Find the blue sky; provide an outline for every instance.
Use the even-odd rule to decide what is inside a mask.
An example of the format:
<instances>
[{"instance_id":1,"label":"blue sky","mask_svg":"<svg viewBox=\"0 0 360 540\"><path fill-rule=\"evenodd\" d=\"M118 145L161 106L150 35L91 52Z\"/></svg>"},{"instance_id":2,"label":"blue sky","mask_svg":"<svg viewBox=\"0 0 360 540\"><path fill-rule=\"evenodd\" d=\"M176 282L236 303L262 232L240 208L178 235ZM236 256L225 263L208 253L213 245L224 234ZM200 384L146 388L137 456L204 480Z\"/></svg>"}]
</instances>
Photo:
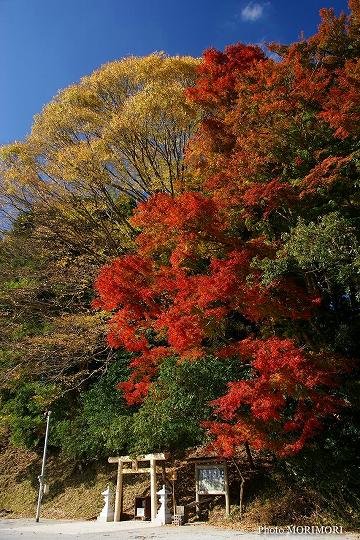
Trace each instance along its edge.
<instances>
[{"instance_id":1,"label":"blue sky","mask_svg":"<svg viewBox=\"0 0 360 540\"><path fill-rule=\"evenodd\" d=\"M103 63L129 55L145 55L155 51L165 50L168 54L186 54L200 56L203 50L211 46L221 49L227 44L239 41L247 43L258 43L266 41L278 41L286 43L297 39L302 30L306 36L313 34L319 21L318 11L322 7L334 7L337 13L348 8L346 0L186 0L179 1L166 0L0 0L0 144L22 139L30 130L33 116L61 89L79 80L81 76L89 74Z\"/></svg>"}]
</instances>

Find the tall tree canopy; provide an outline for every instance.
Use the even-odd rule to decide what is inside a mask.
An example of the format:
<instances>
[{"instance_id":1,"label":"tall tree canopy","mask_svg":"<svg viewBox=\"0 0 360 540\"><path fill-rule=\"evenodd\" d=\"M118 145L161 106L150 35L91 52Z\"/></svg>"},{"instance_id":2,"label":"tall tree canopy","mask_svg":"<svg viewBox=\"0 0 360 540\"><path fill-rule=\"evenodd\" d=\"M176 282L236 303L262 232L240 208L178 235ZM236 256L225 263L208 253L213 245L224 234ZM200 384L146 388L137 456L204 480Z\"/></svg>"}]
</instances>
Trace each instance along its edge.
<instances>
[{"instance_id":1,"label":"tall tree canopy","mask_svg":"<svg viewBox=\"0 0 360 540\"><path fill-rule=\"evenodd\" d=\"M162 53L156 53L146 57L131 57L110 63L61 92L36 116L30 136L23 142L11 144L1 149L1 185L0 194L3 214L12 217L15 210L37 210L34 216L48 234L54 231L68 244L83 252L106 256L120 254L130 246L133 230L127 219L133 201L145 201L149 195L160 191L173 194L182 182L185 174L184 149L198 119L196 108L184 95L184 89L194 84L198 61L190 57L169 57Z\"/></svg>"},{"instance_id":2,"label":"tall tree canopy","mask_svg":"<svg viewBox=\"0 0 360 540\"><path fill-rule=\"evenodd\" d=\"M283 455L299 452L324 424L335 423L351 400L351 384L339 389L355 365L353 358L358 356L359 306L358 137L359 101L358 71L359 61L359 3L351 1L352 15L336 17L332 10L321 10L322 20L317 35L290 46L273 45L280 61L269 60L258 47L241 45L228 46L224 52L208 49L198 69L198 82L185 93L204 112L202 124L187 146L188 173L179 193L159 193L138 204L130 223L139 230L135 249L103 268L95 284L100 297L96 305L113 312L108 339L111 346L134 352L131 377L120 385L129 404L143 401L155 381L164 358L175 355L179 361L193 361L213 355L225 362L237 357L241 370L236 380L229 381L228 392L213 402L215 416L206 424L222 454L232 455L241 443L247 442L257 449L269 449Z\"/></svg>"}]
</instances>

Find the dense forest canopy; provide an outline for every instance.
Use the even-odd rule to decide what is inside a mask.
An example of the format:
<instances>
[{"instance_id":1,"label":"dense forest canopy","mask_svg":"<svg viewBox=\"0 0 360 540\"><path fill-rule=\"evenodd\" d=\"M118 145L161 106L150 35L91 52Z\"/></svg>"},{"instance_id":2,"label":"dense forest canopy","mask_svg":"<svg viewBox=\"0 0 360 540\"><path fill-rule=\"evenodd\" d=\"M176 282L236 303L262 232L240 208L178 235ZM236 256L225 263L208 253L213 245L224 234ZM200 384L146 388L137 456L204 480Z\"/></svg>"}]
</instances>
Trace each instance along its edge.
<instances>
[{"instance_id":1,"label":"dense forest canopy","mask_svg":"<svg viewBox=\"0 0 360 540\"><path fill-rule=\"evenodd\" d=\"M3 213L12 224L3 234L0 253L1 395L1 428L4 439L16 444L37 445L42 411L49 406L55 411L51 445L75 459L91 459L113 452L182 451L192 446L210 444L223 456L235 457L241 447L278 456L282 474L295 470L299 481L311 483L318 467L332 465L321 488L341 492L344 513L358 505L359 381L360 281L359 165L360 75L360 7L357 0L349 1L350 16L323 9L317 34L290 45L271 44L276 61L256 46L234 44L222 52L209 48L201 60L158 54L111 63L62 92L36 117L30 138L1 149L1 195Z\"/></svg>"},{"instance_id":2,"label":"dense forest canopy","mask_svg":"<svg viewBox=\"0 0 360 540\"><path fill-rule=\"evenodd\" d=\"M281 56L280 62L268 59L258 47L240 45L228 46L223 53L213 50L206 51L195 86L186 90L190 100L199 105L205 116L190 143L186 159L196 180L188 179L185 188L174 194L158 193L136 207L131 223L140 229L135 249L103 268L96 283L100 298L99 306L113 312L108 339L110 346L124 348L134 354L131 377L120 385L129 404L141 402L151 390L163 359L174 354L180 361L193 361L211 355L224 360L236 356L240 365L237 379L228 383L228 392L213 402L215 419L205 421L220 451L231 456L242 442L283 455L300 451L325 423L338 418L348 401L339 389L354 367L352 357L357 348L359 275L358 212L357 188L358 162L357 134L359 114L358 105L353 97L339 116L337 102L345 103L344 93L356 97L357 38L353 18L337 17L330 11L322 11L323 21L316 36L285 48L273 46Z\"/></svg>"}]
</instances>

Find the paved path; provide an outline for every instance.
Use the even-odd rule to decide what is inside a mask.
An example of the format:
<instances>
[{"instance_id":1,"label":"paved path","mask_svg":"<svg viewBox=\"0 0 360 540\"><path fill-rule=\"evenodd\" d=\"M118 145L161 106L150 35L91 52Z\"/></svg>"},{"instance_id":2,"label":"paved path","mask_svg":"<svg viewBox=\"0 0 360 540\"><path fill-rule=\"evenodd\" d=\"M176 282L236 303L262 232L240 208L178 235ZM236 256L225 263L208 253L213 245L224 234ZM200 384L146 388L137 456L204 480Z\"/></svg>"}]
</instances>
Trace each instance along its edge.
<instances>
[{"instance_id":1,"label":"paved path","mask_svg":"<svg viewBox=\"0 0 360 540\"><path fill-rule=\"evenodd\" d=\"M218 540L227 539L250 540L263 540L267 538L284 537L288 540L303 540L331 538L335 540L354 540L357 535L273 535L253 533L245 533L238 531L216 528L199 524L186 525L181 527L168 526L164 527L159 527L147 522L140 522L100 523L93 521L76 521L42 520L37 524L32 520L5 520L0 520L0 540L7 540L92 540L171 540Z\"/></svg>"}]
</instances>

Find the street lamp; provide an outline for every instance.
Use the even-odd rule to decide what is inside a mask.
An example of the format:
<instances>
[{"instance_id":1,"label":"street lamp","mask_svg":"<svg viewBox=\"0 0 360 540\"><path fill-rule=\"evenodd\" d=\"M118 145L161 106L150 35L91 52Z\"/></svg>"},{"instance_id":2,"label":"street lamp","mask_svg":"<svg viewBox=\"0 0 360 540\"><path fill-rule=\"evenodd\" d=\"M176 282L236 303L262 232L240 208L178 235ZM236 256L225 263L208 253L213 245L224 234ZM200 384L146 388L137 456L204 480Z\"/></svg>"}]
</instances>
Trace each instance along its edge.
<instances>
[{"instance_id":1,"label":"street lamp","mask_svg":"<svg viewBox=\"0 0 360 540\"><path fill-rule=\"evenodd\" d=\"M46 428L44 448L43 452L42 465L41 473L38 477L39 483L39 489L37 506L36 515L36 522L39 522L40 512L41 503L44 492L44 478L45 470L46 456L48 439L49 431L49 426L51 411L47 411L45 414L46 418Z\"/></svg>"}]
</instances>

